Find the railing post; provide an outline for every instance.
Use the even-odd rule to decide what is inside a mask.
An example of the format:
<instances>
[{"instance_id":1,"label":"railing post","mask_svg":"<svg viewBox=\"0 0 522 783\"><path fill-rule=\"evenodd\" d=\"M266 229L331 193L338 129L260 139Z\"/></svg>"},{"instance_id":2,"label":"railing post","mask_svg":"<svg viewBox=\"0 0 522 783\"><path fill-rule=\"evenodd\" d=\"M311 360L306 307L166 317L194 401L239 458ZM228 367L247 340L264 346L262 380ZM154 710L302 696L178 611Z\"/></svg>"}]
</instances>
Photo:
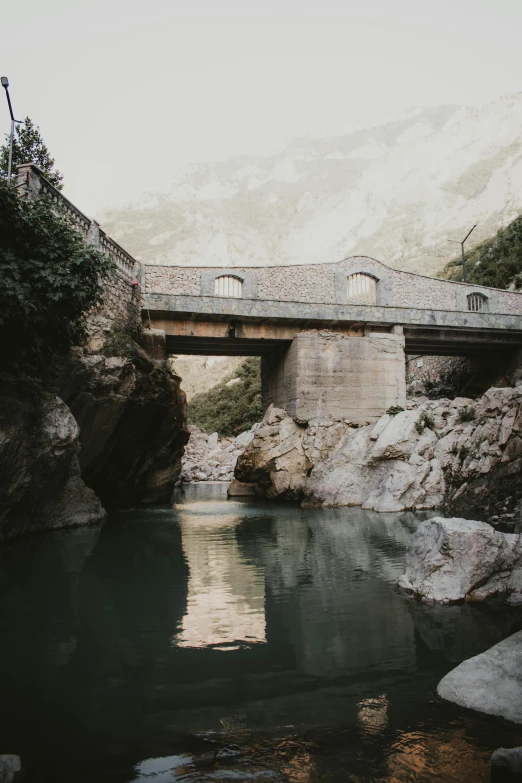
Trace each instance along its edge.
<instances>
[{"instance_id":1,"label":"railing post","mask_svg":"<svg viewBox=\"0 0 522 783\"><path fill-rule=\"evenodd\" d=\"M94 246L98 247L100 243L100 226L98 222L94 220L91 220L89 228L86 235L86 241Z\"/></svg>"},{"instance_id":2,"label":"railing post","mask_svg":"<svg viewBox=\"0 0 522 783\"><path fill-rule=\"evenodd\" d=\"M31 200L37 200L40 196L40 189L41 191L40 180L38 174L34 169L33 164L29 163L25 164L20 164L17 169L17 188L20 193Z\"/></svg>"}]
</instances>

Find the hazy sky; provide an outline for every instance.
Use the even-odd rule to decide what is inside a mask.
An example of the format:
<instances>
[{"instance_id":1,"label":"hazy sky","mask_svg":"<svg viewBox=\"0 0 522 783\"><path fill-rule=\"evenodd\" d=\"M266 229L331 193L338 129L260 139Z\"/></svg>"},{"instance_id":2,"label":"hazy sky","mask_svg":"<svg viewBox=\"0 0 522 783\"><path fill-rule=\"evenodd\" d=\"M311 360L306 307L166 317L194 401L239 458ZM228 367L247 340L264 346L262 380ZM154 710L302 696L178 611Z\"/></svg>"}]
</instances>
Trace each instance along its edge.
<instances>
[{"instance_id":1,"label":"hazy sky","mask_svg":"<svg viewBox=\"0 0 522 783\"><path fill-rule=\"evenodd\" d=\"M454 103L481 104L508 92L522 91L521 53L522 0L263 0L25 0L4 5L0 21L0 71L10 79L14 109L19 118L29 115L38 125L65 178L65 193L88 215L167 187L176 168L188 162L215 160L238 154L275 152L291 136L321 133L339 134L372 118L386 118L406 107ZM9 130L7 106L1 95L0 132Z\"/></svg>"}]
</instances>

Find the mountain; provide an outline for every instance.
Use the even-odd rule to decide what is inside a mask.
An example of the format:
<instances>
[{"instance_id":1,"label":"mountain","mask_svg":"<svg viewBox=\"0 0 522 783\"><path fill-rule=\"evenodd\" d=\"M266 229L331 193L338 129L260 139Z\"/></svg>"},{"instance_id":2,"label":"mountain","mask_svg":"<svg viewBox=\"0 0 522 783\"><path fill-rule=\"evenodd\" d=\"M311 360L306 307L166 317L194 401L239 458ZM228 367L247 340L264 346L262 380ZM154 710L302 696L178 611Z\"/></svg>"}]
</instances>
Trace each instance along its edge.
<instances>
[{"instance_id":1,"label":"mountain","mask_svg":"<svg viewBox=\"0 0 522 783\"><path fill-rule=\"evenodd\" d=\"M294 139L278 154L271 156L244 156L217 163L194 164L181 169L168 192L147 197L142 202L106 213L103 228L143 262L176 265L240 266L332 262L349 255L366 254L401 269L436 275L455 254L447 239L461 240L474 223L478 223L469 246L479 243L513 220L522 209L522 93L509 95L478 108L454 106L412 110L403 118L338 136Z\"/></svg>"}]
</instances>

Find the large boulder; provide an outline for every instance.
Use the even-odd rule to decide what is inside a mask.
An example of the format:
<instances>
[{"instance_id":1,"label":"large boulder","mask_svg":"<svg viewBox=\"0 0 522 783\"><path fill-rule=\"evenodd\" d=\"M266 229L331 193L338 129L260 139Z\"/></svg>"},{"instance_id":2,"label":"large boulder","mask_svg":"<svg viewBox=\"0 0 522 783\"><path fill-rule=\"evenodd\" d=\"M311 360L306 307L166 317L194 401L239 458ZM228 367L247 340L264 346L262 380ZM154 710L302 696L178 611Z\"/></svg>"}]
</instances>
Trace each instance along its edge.
<instances>
[{"instance_id":1,"label":"large boulder","mask_svg":"<svg viewBox=\"0 0 522 783\"><path fill-rule=\"evenodd\" d=\"M517 534L505 534L497 531L488 523L457 518L447 519L436 517L420 524L412 538L406 553L405 573L399 579L399 586L424 600L450 603L465 600L479 600L496 595L504 596L514 603L522 600L522 553L521 536Z\"/></svg>"},{"instance_id":2,"label":"large boulder","mask_svg":"<svg viewBox=\"0 0 522 783\"><path fill-rule=\"evenodd\" d=\"M437 693L441 699L451 702L463 707L503 718L518 723L522 723L522 631L519 631L483 653L463 662L444 677L437 687Z\"/></svg>"},{"instance_id":3,"label":"large boulder","mask_svg":"<svg viewBox=\"0 0 522 783\"><path fill-rule=\"evenodd\" d=\"M513 748L499 748L492 753L491 760L491 764L493 768L502 768L508 770L514 775L522 776L522 747L515 747Z\"/></svg>"},{"instance_id":4,"label":"large boulder","mask_svg":"<svg viewBox=\"0 0 522 783\"><path fill-rule=\"evenodd\" d=\"M42 530L96 523L105 520L106 514L94 492L86 486L80 474L79 457L80 449L79 428L68 406L57 396L42 392L40 388L25 381L12 379L2 384L0 410L0 540Z\"/></svg>"},{"instance_id":5,"label":"large boulder","mask_svg":"<svg viewBox=\"0 0 522 783\"><path fill-rule=\"evenodd\" d=\"M21 761L19 756L12 754L2 754L0 757L0 783L15 783L15 781L20 780L21 772Z\"/></svg>"}]
</instances>

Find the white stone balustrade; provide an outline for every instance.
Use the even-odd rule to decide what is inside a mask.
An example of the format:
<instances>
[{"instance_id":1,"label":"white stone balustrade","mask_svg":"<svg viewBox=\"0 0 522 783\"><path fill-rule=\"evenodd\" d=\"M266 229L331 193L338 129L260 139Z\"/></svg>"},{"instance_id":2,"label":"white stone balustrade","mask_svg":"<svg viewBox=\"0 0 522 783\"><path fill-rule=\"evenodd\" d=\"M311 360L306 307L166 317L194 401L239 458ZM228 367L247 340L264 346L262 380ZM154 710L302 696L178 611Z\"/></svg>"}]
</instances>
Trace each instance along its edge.
<instances>
[{"instance_id":1,"label":"white stone balustrade","mask_svg":"<svg viewBox=\"0 0 522 783\"><path fill-rule=\"evenodd\" d=\"M29 199L48 198L56 205L57 211L66 216L73 226L83 237L86 242L95 246L112 257L116 264L119 272L129 279L141 279L141 264L136 260L102 230L97 222L89 218L73 204L47 179L42 171L35 164L23 164L18 167L17 189Z\"/></svg>"}]
</instances>

